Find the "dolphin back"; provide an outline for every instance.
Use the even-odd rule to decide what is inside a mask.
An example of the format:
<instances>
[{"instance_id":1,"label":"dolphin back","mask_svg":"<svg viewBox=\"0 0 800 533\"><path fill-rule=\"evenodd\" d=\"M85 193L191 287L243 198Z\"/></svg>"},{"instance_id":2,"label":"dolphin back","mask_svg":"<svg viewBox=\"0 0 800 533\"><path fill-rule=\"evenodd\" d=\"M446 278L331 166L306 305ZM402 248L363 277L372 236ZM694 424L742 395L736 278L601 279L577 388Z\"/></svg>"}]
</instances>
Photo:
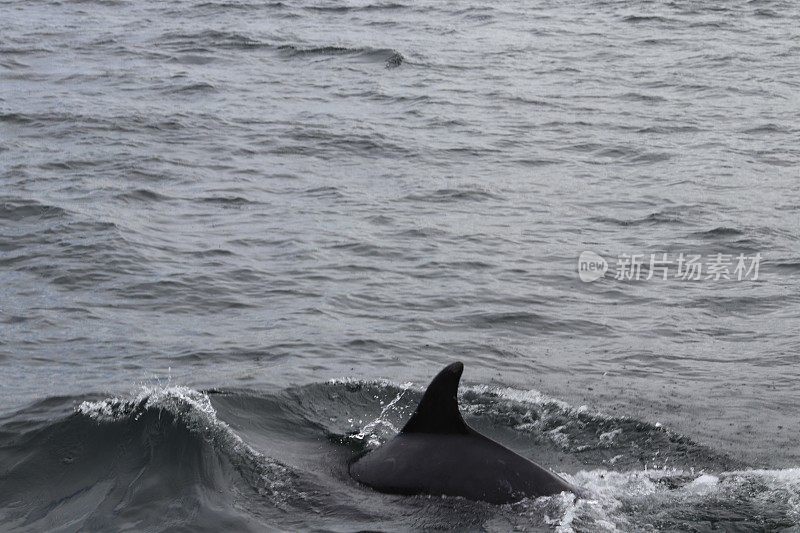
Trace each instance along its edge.
<instances>
[{"instance_id":1,"label":"dolphin back","mask_svg":"<svg viewBox=\"0 0 800 533\"><path fill-rule=\"evenodd\" d=\"M463 370L462 363L453 363L445 368L434 378L412 416L398 435L388 442L358 459L350 465L350 474L357 481L381 492L397 494L424 494L458 496L498 504L516 501L526 497L535 497L551 495L566 491L578 494L576 489L557 475L508 449L469 427L461 416L457 401L458 384Z\"/></svg>"}]
</instances>

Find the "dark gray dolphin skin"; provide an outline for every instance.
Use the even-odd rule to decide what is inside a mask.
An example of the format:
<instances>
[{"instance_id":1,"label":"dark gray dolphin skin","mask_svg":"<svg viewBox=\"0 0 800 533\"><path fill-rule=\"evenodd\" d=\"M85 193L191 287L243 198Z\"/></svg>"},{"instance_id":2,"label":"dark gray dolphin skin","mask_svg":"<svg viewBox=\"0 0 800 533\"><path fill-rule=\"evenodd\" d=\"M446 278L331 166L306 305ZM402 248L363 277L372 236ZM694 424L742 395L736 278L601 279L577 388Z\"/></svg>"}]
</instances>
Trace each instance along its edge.
<instances>
[{"instance_id":1,"label":"dark gray dolphin skin","mask_svg":"<svg viewBox=\"0 0 800 533\"><path fill-rule=\"evenodd\" d=\"M476 431L467 425L460 414L457 398L458 385L463 371L463 363L457 362L444 368L432 381L415 411L400 433L391 440L353 462L350 466L350 474L355 480L380 492L409 495L420 494L459 496L469 499L498 504L514 502L524 498L554 495L565 491L579 494L578 489L548 470L526 459Z\"/></svg>"}]
</instances>

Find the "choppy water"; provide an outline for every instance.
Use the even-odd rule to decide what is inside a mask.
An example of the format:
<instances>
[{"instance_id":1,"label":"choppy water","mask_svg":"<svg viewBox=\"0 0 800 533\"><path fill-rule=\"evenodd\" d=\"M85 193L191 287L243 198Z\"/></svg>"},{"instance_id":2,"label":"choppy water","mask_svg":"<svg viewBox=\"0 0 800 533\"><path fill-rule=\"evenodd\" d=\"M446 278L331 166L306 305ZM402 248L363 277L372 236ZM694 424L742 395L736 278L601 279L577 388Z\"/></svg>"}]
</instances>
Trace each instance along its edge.
<instances>
[{"instance_id":1,"label":"choppy water","mask_svg":"<svg viewBox=\"0 0 800 533\"><path fill-rule=\"evenodd\" d=\"M800 316L800 8L792 2L766 0L513 2L270 2L1 0L0 10L0 520L6 529L291 529L422 528L489 529L783 529L800 523L798 320ZM474 426L590 490L593 499L552 498L499 507L451 499L387 497L354 485L344 473L348 457L391 436L433 372L457 358L466 363L464 402ZM592 284L578 280L577 257L587 249L611 259L622 254L762 254L756 281L615 281L612 272Z\"/></svg>"}]
</instances>

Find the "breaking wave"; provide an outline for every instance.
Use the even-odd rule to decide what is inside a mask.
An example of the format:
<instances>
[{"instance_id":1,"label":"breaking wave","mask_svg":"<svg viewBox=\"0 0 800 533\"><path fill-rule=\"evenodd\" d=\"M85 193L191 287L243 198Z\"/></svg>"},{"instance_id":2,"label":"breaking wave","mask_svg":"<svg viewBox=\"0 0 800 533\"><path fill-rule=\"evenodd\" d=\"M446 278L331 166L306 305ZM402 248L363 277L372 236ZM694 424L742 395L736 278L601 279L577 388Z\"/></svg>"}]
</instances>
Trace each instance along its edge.
<instances>
[{"instance_id":1,"label":"breaking wave","mask_svg":"<svg viewBox=\"0 0 800 533\"><path fill-rule=\"evenodd\" d=\"M504 525L560 531L789 528L800 522L800 469L764 470L750 468L659 424L600 413L586 406L576 407L534 391L480 385L463 388L460 400L466 420L480 431L561 474L586 491L582 499L566 494L500 506L449 498L385 496L359 486L346 475L348 460L394 436L421 398L422 389L409 384L345 379L296 387L268 393L244 390L212 390L203 392L180 386L145 387L128 397L49 398L0 420L0 519L12 530L37 530L68 522L80 530L128 527L257 530L267 527L290 528L295 524L326 526L332 518L353 528L380 526L386 529L402 527L413 512L420 527L476 527L503 531Z\"/></svg>"}]
</instances>

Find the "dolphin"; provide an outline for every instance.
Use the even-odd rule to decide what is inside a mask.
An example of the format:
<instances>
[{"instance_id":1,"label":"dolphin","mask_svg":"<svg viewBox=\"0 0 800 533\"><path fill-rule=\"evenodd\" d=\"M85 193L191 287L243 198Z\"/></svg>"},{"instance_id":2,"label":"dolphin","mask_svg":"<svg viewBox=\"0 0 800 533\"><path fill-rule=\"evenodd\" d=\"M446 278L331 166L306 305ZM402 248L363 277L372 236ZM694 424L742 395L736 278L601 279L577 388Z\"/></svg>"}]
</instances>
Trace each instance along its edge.
<instances>
[{"instance_id":1,"label":"dolphin","mask_svg":"<svg viewBox=\"0 0 800 533\"><path fill-rule=\"evenodd\" d=\"M463 419L459 410L457 392L464 365L456 361L444 368L431 382L412 416L398 434L389 441L356 459L349 467L350 476L360 483L380 492L405 495L423 494L455 496L497 504L511 503L530 496L534 498L568 492L580 495L579 490L557 475L510 450L468 426Z\"/></svg>"}]
</instances>

